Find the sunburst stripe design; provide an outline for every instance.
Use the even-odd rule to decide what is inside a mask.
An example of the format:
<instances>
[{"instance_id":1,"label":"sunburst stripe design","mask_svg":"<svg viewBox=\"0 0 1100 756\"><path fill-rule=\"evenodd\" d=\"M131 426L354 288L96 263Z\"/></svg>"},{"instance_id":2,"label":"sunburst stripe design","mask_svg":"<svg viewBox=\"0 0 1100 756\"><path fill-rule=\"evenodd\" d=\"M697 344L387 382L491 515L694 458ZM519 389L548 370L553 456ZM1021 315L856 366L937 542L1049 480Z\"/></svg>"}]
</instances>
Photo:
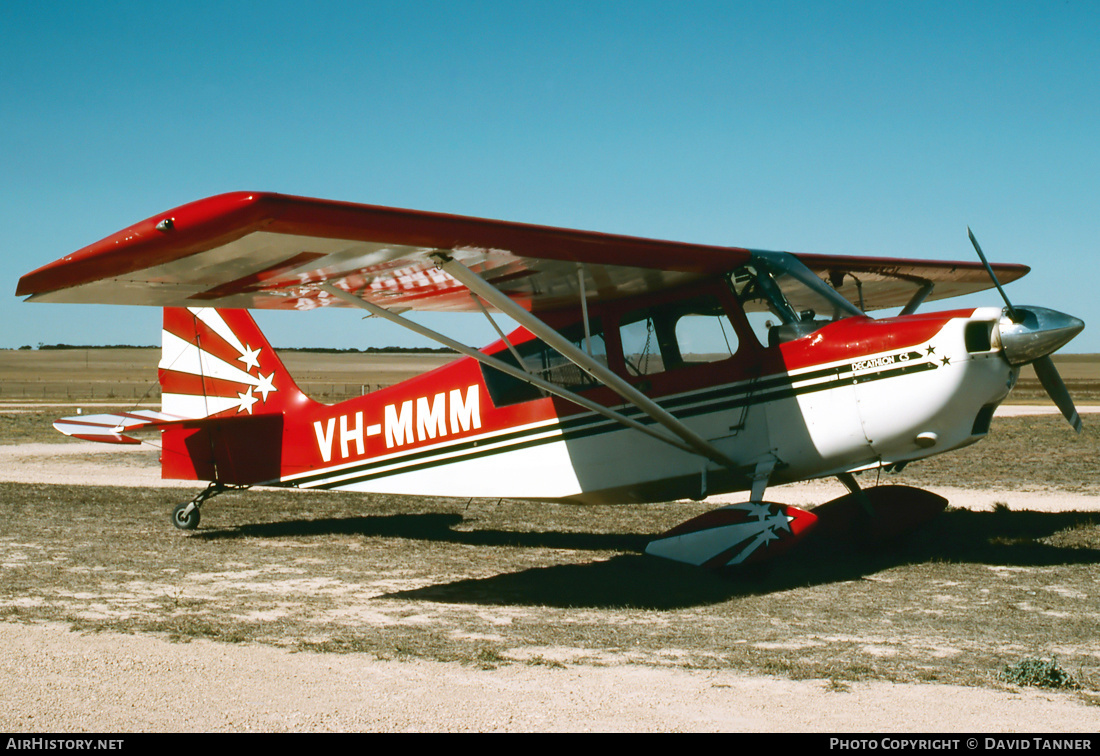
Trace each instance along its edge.
<instances>
[{"instance_id":1,"label":"sunburst stripe design","mask_svg":"<svg viewBox=\"0 0 1100 756\"><path fill-rule=\"evenodd\" d=\"M166 331L163 332L161 369L209 378L224 380L246 385L259 386L259 379L245 371L213 355L210 352Z\"/></svg>"},{"instance_id":2,"label":"sunburst stripe design","mask_svg":"<svg viewBox=\"0 0 1100 756\"><path fill-rule=\"evenodd\" d=\"M218 310L211 308L188 308L188 310L165 311L165 325L162 331L162 355L160 363L162 392L162 408L171 414L194 418L205 417L233 410L253 414L257 404L264 405L271 393L277 390L274 385L275 371L263 375L260 368L260 355L267 343L255 348L244 342ZM255 367L257 375L250 374Z\"/></svg>"},{"instance_id":3,"label":"sunburst stripe design","mask_svg":"<svg viewBox=\"0 0 1100 756\"><path fill-rule=\"evenodd\" d=\"M176 414L192 419L207 417L231 410L241 411L242 400L239 396L227 397L175 394L162 394L162 402L164 407L171 406Z\"/></svg>"},{"instance_id":4,"label":"sunburst stripe design","mask_svg":"<svg viewBox=\"0 0 1100 756\"><path fill-rule=\"evenodd\" d=\"M268 394L275 391L273 384L273 375L259 375L246 384L236 381L175 371L165 371L160 380L161 393L224 396L233 396L251 386L254 393L266 400Z\"/></svg>"},{"instance_id":5,"label":"sunburst stripe design","mask_svg":"<svg viewBox=\"0 0 1100 756\"><path fill-rule=\"evenodd\" d=\"M221 337L224 341L235 349L237 353L243 356L252 350L245 347L236 334L228 325L215 308L187 308L193 315Z\"/></svg>"},{"instance_id":6,"label":"sunburst stripe design","mask_svg":"<svg viewBox=\"0 0 1100 756\"><path fill-rule=\"evenodd\" d=\"M244 329L232 327L235 320L231 311L219 311L206 308L196 308L204 317L199 317L189 309L169 308L165 310L163 329L190 343L200 347L211 355L248 372L255 366L260 350L251 348L247 341L247 332L240 333ZM246 359L246 355L251 355L251 359ZM257 344L262 347L266 344Z\"/></svg>"}]
</instances>

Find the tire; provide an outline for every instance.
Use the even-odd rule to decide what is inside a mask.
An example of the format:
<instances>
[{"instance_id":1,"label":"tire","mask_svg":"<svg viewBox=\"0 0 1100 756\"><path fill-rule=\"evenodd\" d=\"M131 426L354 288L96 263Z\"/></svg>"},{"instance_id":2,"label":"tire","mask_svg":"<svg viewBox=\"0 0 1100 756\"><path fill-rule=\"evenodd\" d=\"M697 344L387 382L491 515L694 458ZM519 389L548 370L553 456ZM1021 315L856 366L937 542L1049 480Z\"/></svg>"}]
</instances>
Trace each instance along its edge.
<instances>
[{"instance_id":1,"label":"tire","mask_svg":"<svg viewBox=\"0 0 1100 756\"><path fill-rule=\"evenodd\" d=\"M197 528L200 520L200 511L197 506L192 508L189 514L185 516L184 513L191 504L191 502L176 505L172 515L172 522L175 527L182 530L193 530Z\"/></svg>"}]
</instances>

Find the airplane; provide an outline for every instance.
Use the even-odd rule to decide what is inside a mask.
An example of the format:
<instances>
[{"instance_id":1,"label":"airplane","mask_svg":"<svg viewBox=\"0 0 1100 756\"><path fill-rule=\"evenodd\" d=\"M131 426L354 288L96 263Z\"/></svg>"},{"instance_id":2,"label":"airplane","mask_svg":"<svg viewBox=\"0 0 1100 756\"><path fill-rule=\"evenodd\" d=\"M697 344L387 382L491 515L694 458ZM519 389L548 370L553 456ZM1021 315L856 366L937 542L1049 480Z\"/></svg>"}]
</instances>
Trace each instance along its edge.
<instances>
[{"instance_id":1,"label":"airplane","mask_svg":"<svg viewBox=\"0 0 1100 756\"><path fill-rule=\"evenodd\" d=\"M158 214L21 277L16 293L29 301L145 305L163 308L160 409L62 418L54 427L78 439L137 444L140 430L160 434L162 477L208 482L206 489L173 510L172 523L184 530L197 528L203 504L224 492L256 485L418 495L632 503L704 498L718 493L745 492L747 500L706 513L654 538L647 553L718 570L772 559L813 533L881 540L907 532L945 508L944 498L907 485L861 487L854 476L868 470L898 471L910 462L964 447L987 436L994 411L1014 387L1021 365L1032 364L1049 395L1078 432L1082 423L1050 356L1085 327L1081 320L1046 308L1013 306L1001 286L1027 274L1027 265L990 264L968 228L979 261L959 262L788 253L657 240L267 193L240 192L213 196ZM247 310L311 310L322 307L358 308L451 348L463 357L421 376L332 405L311 400L297 386ZM483 313L501 338L477 350L405 316L408 311ZM841 480L850 493L807 511L764 499L769 487L828 476ZM918 313L922 304L995 287L1006 305ZM519 327L505 334L493 314L510 317ZM875 318L866 314L892 308L900 314Z\"/></svg>"}]
</instances>

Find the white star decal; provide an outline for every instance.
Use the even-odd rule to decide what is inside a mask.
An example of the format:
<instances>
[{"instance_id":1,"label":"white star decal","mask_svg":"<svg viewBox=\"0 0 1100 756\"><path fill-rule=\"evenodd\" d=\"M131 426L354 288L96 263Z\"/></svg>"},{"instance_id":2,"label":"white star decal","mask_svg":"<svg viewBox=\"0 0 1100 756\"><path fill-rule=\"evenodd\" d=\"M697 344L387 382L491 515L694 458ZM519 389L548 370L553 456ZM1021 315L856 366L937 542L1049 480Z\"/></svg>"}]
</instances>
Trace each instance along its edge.
<instances>
[{"instance_id":1,"label":"white star decal","mask_svg":"<svg viewBox=\"0 0 1100 756\"><path fill-rule=\"evenodd\" d=\"M779 513L772 517L763 518L760 523L761 529L757 534L739 554L729 561L727 565L740 564L753 554L758 548L780 538L777 529L782 528L790 531L789 523L791 518Z\"/></svg>"},{"instance_id":2,"label":"white star decal","mask_svg":"<svg viewBox=\"0 0 1100 756\"><path fill-rule=\"evenodd\" d=\"M258 400L252 393L252 387L249 387L245 393L237 393L241 403L237 413L247 410L250 415L252 414L252 407Z\"/></svg>"},{"instance_id":3,"label":"white star decal","mask_svg":"<svg viewBox=\"0 0 1100 756\"><path fill-rule=\"evenodd\" d=\"M768 518L766 521L771 528L773 533L780 529L791 532L790 524L795 518L778 511L775 516Z\"/></svg>"},{"instance_id":4,"label":"white star decal","mask_svg":"<svg viewBox=\"0 0 1100 756\"><path fill-rule=\"evenodd\" d=\"M253 351L249 344L238 360L245 363L246 372L254 367L259 368L258 357L261 350L259 347Z\"/></svg>"},{"instance_id":5,"label":"white star decal","mask_svg":"<svg viewBox=\"0 0 1100 756\"><path fill-rule=\"evenodd\" d=\"M748 517L755 517L758 522L764 522L770 519L770 513L771 505L767 503L763 502L756 503L752 502L741 503L743 504L731 505L728 509L735 509L745 511Z\"/></svg>"},{"instance_id":6,"label":"white star decal","mask_svg":"<svg viewBox=\"0 0 1100 756\"><path fill-rule=\"evenodd\" d=\"M779 538L773 527L770 527L763 531L762 531L759 537L762 544L766 544Z\"/></svg>"},{"instance_id":7,"label":"white star decal","mask_svg":"<svg viewBox=\"0 0 1100 756\"><path fill-rule=\"evenodd\" d=\"M266 403L269 393L277 390L273 385L274 371L272 373L266 376L259 374L258 377L258 384L254 389L262 395L262 401Z\"/></svg>"}]
</instances>

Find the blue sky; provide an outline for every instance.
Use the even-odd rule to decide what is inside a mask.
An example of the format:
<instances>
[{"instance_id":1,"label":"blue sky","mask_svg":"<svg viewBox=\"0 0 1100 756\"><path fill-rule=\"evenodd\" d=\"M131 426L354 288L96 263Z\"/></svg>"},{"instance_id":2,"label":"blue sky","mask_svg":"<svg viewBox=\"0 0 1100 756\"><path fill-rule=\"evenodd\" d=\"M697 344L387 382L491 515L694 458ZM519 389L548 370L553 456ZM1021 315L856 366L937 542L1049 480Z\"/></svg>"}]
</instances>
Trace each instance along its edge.
<instances>
[{"instance_id":1,"label":"blue sky","mask_svg":"<svg viewBox=\"0 0 1100 756\"><path fill-rule=\"evenodd\" d=\"M1007 288L1015 303L1055 306L1090 324L1065 352L1100 352L1100 321L1093 315L1100 279L1100 4L1093 2L738 2L172 3L36 3L13 0L0 5L0 264L10 296L0 299L0 348L42 343L159 343L160 314L154 309L24 304L13 294L19 276L141 219L201 197L233 190L260 190L678 240L806 252L973 260L965 228L971 225L991 259L1032 265L1032 274ZM275 345L356 347L422 343L411 335L345 310L314 313L264 313L258 318ZM424 316L424 322L478 343L494 337L483 321ZM995 291L958 304L999 304Z\"/></svg>"}]
</instances>

